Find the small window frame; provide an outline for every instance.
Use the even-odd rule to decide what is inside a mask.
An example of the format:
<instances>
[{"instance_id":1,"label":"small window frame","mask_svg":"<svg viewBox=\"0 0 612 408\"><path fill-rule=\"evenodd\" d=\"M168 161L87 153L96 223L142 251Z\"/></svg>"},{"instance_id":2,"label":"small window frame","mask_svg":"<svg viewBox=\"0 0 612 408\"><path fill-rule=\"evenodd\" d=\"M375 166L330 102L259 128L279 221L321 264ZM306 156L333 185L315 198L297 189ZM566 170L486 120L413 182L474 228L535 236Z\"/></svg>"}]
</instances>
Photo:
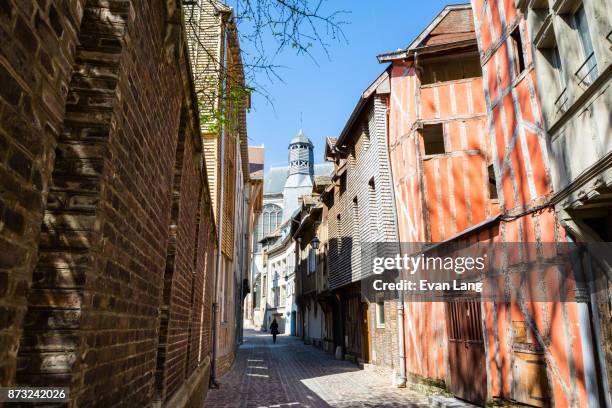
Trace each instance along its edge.
<instances>
[{"instance_id":1,"label":"small window frame","mask_svg":"<svg viewBox=\"0 0 612 408\"><path fill-rule=\"evenodd\" d=\"M514 65L513 70L515 79L521 76L526 70L526 58L523 45L521 34L520 26L516 26L509 36L511 43L513 54Z\"/></svg>"},{"instance_id":2,"label":"small window frame","mask_svg":"<svg viewBox=\"0 0 612 408\"><path fill-rule=\"evenodd\" d=\"M443 155L448 153L443 123L434 123L430 124L424 124L421 130L421 134L423 145L423 154L428 157ZM436 131L436 137L439 133L440 141L433 143L426 139L432 135L428 129L432 130L435 128L439 128L439 132ZM428 146L433 145L442 145L442 151L438 150L433 151L429 150L428 152Z\"/></svg>"}]
</instances>

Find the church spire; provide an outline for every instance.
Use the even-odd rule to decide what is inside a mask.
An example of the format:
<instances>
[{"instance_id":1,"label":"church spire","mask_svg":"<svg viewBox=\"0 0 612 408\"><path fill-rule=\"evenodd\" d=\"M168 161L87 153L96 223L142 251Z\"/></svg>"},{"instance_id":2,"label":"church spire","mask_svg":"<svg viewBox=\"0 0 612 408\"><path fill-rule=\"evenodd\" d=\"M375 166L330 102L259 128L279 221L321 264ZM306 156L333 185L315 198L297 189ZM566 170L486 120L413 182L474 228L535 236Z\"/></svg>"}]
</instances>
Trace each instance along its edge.
<instances>
[{"instance_id":1,"label":"church spire","mask_svg":"<svg viewBox=\"0 0 612 408\"><path fill-rule=\"evenodd\" d=\"M289 145L289 157L290 175L295 174L299 174L314 175L314 159L313 150L314 146L308 137L307 138L301 128L298 133L291 141Z\"/></svg>"}]
</instances>

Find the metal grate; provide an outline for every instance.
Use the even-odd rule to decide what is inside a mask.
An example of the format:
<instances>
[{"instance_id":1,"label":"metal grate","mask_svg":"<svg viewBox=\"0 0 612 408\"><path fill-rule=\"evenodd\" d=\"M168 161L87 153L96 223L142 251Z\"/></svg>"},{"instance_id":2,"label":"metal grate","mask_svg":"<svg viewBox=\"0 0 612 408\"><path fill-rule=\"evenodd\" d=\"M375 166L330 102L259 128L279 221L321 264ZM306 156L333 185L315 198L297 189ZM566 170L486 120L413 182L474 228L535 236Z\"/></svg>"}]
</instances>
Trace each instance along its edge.
<instances>
[{"instance_id":1,"label":"metal grate","mask_svg":"<svg viewBox=\"0 0 612 408\"><path fill-rule=\"evenodd\" d=\"M480 313L480 305L477 301L471 300L461 300L459 301L452 301L447 303L447 313L449 328L448 326L450 340L463 341L473 341L480 342L483 340L482 331L482 319Z\"/></svg>"},{"instance_id":2,"label":"metal grate","mask_svg":"<svg viewBox=\"0 0 612 408\"><path fill-rule=\"evenodd\" d=\"M583 62L575 73L576 76L579 80L579 84L586 87L590 86L594 78L593 77L597 75L597 63L595 57L594 51L589 54L589 55L584 62Z\"/></svg>"},{"instance_id":3,"label":"metal grate","mask_svg":"<svg viewBox=\"0 0 612 408\"><path fill-rule=\"evenodd\" d=\"M567 88L564 88L556 99L554 103L555 109L555 114L560 114L564 113L567 109L568 96L567 95Z\"/></svg>"}]
</instances>

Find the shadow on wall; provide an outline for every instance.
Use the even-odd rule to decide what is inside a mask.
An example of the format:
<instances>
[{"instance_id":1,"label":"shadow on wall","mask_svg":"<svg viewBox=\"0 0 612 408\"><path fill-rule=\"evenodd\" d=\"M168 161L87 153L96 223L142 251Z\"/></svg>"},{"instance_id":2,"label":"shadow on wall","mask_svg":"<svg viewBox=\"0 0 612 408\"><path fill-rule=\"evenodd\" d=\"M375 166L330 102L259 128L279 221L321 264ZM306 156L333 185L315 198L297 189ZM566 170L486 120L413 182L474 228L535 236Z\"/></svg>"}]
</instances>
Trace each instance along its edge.
<instances>
[{"instance_id":1,"label":"shadow on wall","mask_svg":"<svg viewBox=\"0 0 612 408\"><path fill-rule=\"evenodd\" d=\"M339 238L333 238L329 240L328 259L328 286L331 288L338 287L351 282L354 278L358 278L356 272L358 272L353 266L353 261L360 256L360 247L357 240L349 236L343 236Z\"/></svg>"}]
</instances>

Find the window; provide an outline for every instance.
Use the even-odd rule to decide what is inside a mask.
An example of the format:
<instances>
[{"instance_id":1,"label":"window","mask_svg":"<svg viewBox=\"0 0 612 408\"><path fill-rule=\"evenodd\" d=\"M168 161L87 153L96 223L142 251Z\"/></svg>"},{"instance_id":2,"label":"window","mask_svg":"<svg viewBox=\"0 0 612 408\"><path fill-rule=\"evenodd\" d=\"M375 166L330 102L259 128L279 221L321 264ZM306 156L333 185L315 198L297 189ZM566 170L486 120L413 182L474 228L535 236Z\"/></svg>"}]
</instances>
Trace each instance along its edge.
<instances>
[{"instance_id":1,"label":"window","mask_svg":"<svg viewBox=\"0 0 612 408\"><path fill-rule=\"evenodd\" d=\"M480 55L476 54L463 55L459 57L451 59L447 58L443 60L438 59L433 61L422 61L422 67L423 69L420 78L422 85L463 79L468 78L473 78L482 76L481 66L479 56Z\"/></svg>"},{"instance_id":2,"label":"window","mask_svg":"<svg viewBox=\"0 0 612 408\"><path fill-rule=\"evenodd\" d=\"M253 247L254 252L257 253L261 252L262 248L260 241L278 228L282 221L282 216L283 212L280 206L273 204L265 204L255 227Z\"/></svg>"},{"instance_id":3,"label":"window","mask_svg":"<svg viewBox=\"0 0 612 408\"><path fill-rule=\"evenodd\" d=\"M342 253L342 245L341 226L341 216L339 213L337 216L336 223L336 227L337 247L337 253L340 254Z\"/></svg>"},{"instance_id":4,"label":"window","mask_svg":"<svg viewBox=\"0 0 612 408\"><path fill-rule=\"evenodd\" d=\"M292 274L295 272L294 263L295 263L294 254L292 254L286 259L288 259L287 264L287 274Z\"/></svg>"},{"instance_id":5,"label":"window","mask_svg":"<svg viewBox=\"0 0 612 408\"><path fill-rule=\"evenodd\" d=\"M347 179L346 170L340 177L340 194L342 194L346 191L347 187Z\"/></svg>"},{"instance_id":6,"label":"window","mask_svg":"<svg viewBox=\"0 0 612 408\"><path fill-rule=\"evenodd\" d=\"M384 302L385 301L378 301L376 304L376 324L377 328L384 328L385 326Z\"/></svg>"},{"instance_id":7,"label":"window","mask_svg":"<svg viewBox=\"0 0 612 408\"><path fill-rule=\"evenodd\" d=\"M489 165L487 169L488 171L488 177L489 193L489 197L491 200L498 199L498 198L495 175L493 165Z\"/></svg>"},{"instance_id":8,"label":"window","mask_svg":"<svg viewBox=\"0 0 612 408\"><path fill-rule=\"evenodd\" d=\"M537 60L536 69L540 74L540 80L543 86L547 91L543 98L545 101L544 106L544 113L547 119L551 120L559 113L565 112L568 99L566 89L566 76L563 70L563 66L559 50L556 39L556 34L551 24L540 36L536 45L539 52L536 55ZM549 109L554 109L554 112L549 112ZM545 12L548 13L548 8Z\"/></svg>"},{"instance_id":9,"label":"window","mask_svg":"<svg viewBox=\"0 0 612 408\"><path fill-rule=\"evenodd\" d=\"M375 181L373 176L368 183L369 189L369 207L371 227L372 231L378 231L378 212L376 196Z\"/></svg>"},{"instance_id":10,"label":"window","mask_svg":"<svg viewBox=\"0 0 612 408\"><path fill-rule=\"evenodd\" d=\"M267 276L265 276L263 277L262 292L262 298L265 298L267 293Z\"/></svg>"},{"instance_id":11,"label":"window","mask_svg":"<svg viewBox=\"0 0 612 408\"><path fill-rule=\"evenodd\" d=\"M367 122L362 123L362 134L364 146L364 150L366 150L370 147L371 141L370 132L369 127Z\"/></svg>"},{"instance_id":12,"label":"window","mask_svg":"<svg viewBox=\"0 0 612 408\"><path fill-rule=\"evenodd\" d=\"M424 146L425 155L445 154L443 124L431 124L429 125L424 125L422 130Z\"/></svg>"},{"instance_id":13,"label":"window","mask_svg":"<svg viewBox=\"0 0 612 408\"><path fill-rule=\"evenodd\" d=\"M510 36L512 47L514 63L514 69L515 77L518 77L525 69L525 61L521 37L519 27L518 27L513 30Z\"/></svg>"},{"instance_id":14,"label":"window","mask_svg":"<svg viewBox=\"0 0 612 408\"><path fill-rule=\"evenodd\" d=\"M567 88L561 60L558 47L555 43L550 52L550 60L558 88L558 93L556 99L554 103L555 109L555 113L562 113L566 111L567 107L568 98L566 90Z\"/></svg>"},{"instance_id":15,"label":"window","mask_svg":"<svg viewBox=\"0 0 612 408\"><path fill-rule=\"evenodd\" d=\"M582 3L573 14L575 27L578 32L583 52L584 61L576 73L579 79L581 84L589 85L597 76L597 66L592 42L589 30L586 13Z\"/></svg>"},{"instance_id":16,"label":"window","mask_svg":"<svg viewBox=\"0 0 612 408\"><path fill-rule=\"evenodd\" d=\"M307 273L310 274L316 272L316 251L311 247L309 248L308 257L308 266Z\"/></svg>"},{"instance_id":17,"label":"window","mask_svg":"<svg viewBox=\"0 0 612 408\"><path fill-rule=\"evenodd\" d=\"M360 222L359 209L358 201L357 197L353 197L353 220L352 224L353 232L353 243L357 245L360 241L360 233L359 228L361 224Z\"/></svg>"},{"instance_id":18,"label":"window","mask_svg":"<svg viewBox=\"0 0 612 408\"><path fill-rule=\"evenodd\" d=\"M563 73L563 69L559 52L558 46L555 44L551 51L551 58L552 66L555 71L558 84L561 89L563 89L566 87L565 83L565 79Z\"/></svg>"},{"instance_id":19,"label":"window","mask_svg":"<svg viewBox=\"0 0 612 408\"><path fill-rule=\"evenodd\" d=\"M228 322L228 315L230 300L232 296L230 292L231 291L230 284L230 280L233 271L232 270L231 263L229 259L224 258L222 262L223 280L222 299L220 303L222 308L221 313L221 322Z\"/></svg>"}]
</instances>

